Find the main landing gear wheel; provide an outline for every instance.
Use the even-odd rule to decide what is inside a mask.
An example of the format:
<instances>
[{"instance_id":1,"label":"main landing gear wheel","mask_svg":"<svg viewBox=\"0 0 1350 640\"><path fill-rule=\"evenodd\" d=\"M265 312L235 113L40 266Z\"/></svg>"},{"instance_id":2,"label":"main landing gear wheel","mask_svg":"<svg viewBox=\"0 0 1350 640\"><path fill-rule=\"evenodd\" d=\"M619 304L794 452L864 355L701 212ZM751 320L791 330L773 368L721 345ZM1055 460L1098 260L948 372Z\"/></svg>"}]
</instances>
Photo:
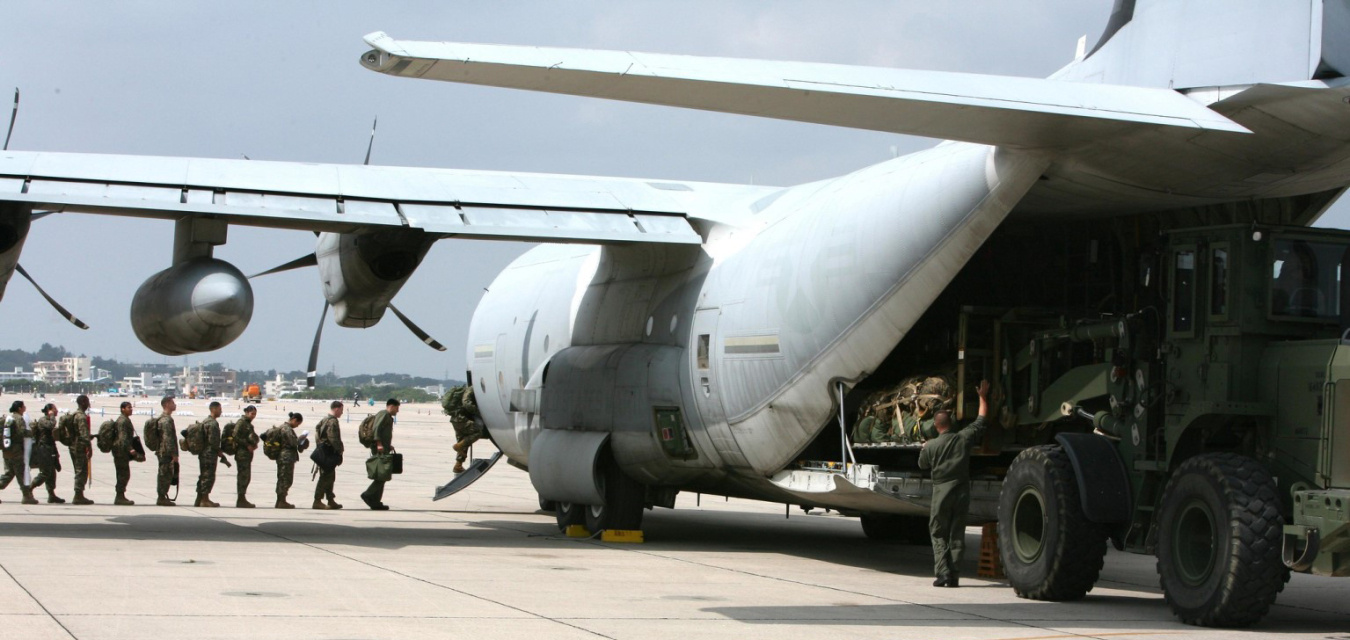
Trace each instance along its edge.
<instances>
[{"instance_id":1,"label":"main landing gear wheel","mask_svg":"<svg viewBox=\"0 0 1350 640\"><path fill-rule=\"evenodd\" d=\"M585 514L586 509L585 505L566 502L555 502L555 513L557 524L559 530L565 532L569 526L576 525L585 525L586 521Z\"/></svg>"},{"instance_id":2,"label":"main landing gear wheel","mask_svg":"<svg viewBox=\"0 0 1350 640\"><path fill-rule=\"evenodd\" d=\"M1254 460L1234 453L1197 455L1181 464L1165 488L1158 517L1157 568L1165 598L1174 613L1185 623L1213 627L1244 627L1263 618L1285 584L1285 571L1281 558L1282 524L1277 486L1267 470Z\"/></svg>"},{"instance_id":3,"label":"main landing gear wheel","mask_svg":"<svg viewBox=\"0 0 1350 640\"><path fill-rule=\"evenodd\" d=\"M591 505L585 508L585 523L588 530L594 533L606 530L640 530L645 508L645 487L622 472L616 463L608 458L603 464L601 489L605 499L605 505Z\"/></svg>"},{"instance_id":4,"label":"main landing gear wheel","mask_svg":"<svg viewBox=\"0 0 1350 640\"><path fill-rule=\"evenodd\" d=\"M1088 521L1082 511L1075 475L1068 455L1056 444L1025 449L1012 463L1005 480L1000 497L998 515L999 550L1007 577L1019 597L1036 600L1064 601L1081 599L1092 589L1101 571L1106 550L1107 535L1101 527Z\"/></svg>"},{"instance_id":5,"label":"main landing gear wheel","mask_svg":"<svg viewBox=\"0 0 1350 640\"><path fill-rule=\"evenodd\" d=\"M931 537L928 527L928 518L920 516L909 516L889 514L862 514L860 518L863 531L867 538L879 541L892 541L917 545L931 545Z\"/></svg>"}]
</instances>

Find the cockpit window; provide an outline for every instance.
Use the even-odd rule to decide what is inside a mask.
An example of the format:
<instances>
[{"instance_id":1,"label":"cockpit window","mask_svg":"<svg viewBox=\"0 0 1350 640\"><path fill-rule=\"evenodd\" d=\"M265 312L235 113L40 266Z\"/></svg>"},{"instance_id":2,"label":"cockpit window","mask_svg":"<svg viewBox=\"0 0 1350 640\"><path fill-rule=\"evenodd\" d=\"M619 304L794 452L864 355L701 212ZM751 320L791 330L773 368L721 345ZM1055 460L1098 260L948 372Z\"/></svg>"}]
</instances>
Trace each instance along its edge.
<instances>
[{"instance_id":1,"label":"cockpit window","mask_svg":"<svg viewBox=\"0 0 1350 640\"><path fill-rule=\"evenodd\" d=\"M1337 319L1340 312L1340 290L1342 259L1346 253L1346 245L1291 239L1275 239L1272 264L1271 315L1291 317L1321 319Z\"/></svg>"}]
</instances>

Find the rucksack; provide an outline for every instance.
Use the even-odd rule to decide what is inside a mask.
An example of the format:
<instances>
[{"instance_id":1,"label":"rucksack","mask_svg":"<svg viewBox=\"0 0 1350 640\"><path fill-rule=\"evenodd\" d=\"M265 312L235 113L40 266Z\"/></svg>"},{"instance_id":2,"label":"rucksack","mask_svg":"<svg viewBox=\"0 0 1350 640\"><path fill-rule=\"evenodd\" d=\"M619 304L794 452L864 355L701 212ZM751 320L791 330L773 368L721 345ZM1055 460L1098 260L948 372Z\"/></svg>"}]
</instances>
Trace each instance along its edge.
<instances>
[{"instance_id":1,"label":"rucksack","mask_svg":"<svg viewBox=\"0 0 1350 640\"><path fill-rule=\"evenodd\" d=\"M116 421L111 419L103 422L99 428L96 437L96 444L100 452L108 453L111 452L117 439Z\"/></svg>"},{"instance_id":2,"label":"rucksack","mask_svg":"<svg viewBox=\"0 0 1350 640\"><path fill-rule=\"evenodd\" d=\"M235 433L236 422L228 422L222 430L221 441L221 451L233 454L236 450L235 437Z\"/></svg>"},{"instance_id":3,"label":"rucksack","mask_svg":"<svg viewBox=\"0 0 1350 640\"><path fill-rule=\"evenodd\" d=\"M356 439L361 442L361 446L366 447L371 447L375 446L375 414L372 413L361 420L361 426L356 429Z\"/></svg>"},{"instance_id":4,"label":"rucksack","mask_svg":"<svg viewBox=\"0 0 1350 640\"><path fill-rule=\"evenodd\" d=\"M69 446L73 444L79 429L75 412L67 412L59 417L57 424L53 430L53 435L56 441L64 445Z\"/></svg>"},{"instance_id":5,"label":"rucksack","mask_svg":"<svg viewBox=\"0 0 1350 640\"><path fill-rule=\"evenodd\" d=\"M143 426L143 444L149 450L158 452L163 442L163 432L159 425L159 417L152 417L145 422Z\"/></svg>"},{"instance_id":6,"label":"rucksack","mask_svg":"<svg viewBox=\"0 0 1350 640\"><path fill-rule=\"evenodd\" d=\"M265 456L271 460L278 460L282 446L280 439L280 426L274 426L262 435L263 446L262 448Z\"/></svg>"},{"instance_id":7,"label":"rucksack","mask_svg":"<svg viewBox=\"0 0 1350 640\"><path fill-rule=\"evenodd\" d=\"M182 432L182 438L180 441L180 448L194 455L199 455L205 450L206 444L205 430L201 421L193 423Z\"/></svg>"}]
</instances>

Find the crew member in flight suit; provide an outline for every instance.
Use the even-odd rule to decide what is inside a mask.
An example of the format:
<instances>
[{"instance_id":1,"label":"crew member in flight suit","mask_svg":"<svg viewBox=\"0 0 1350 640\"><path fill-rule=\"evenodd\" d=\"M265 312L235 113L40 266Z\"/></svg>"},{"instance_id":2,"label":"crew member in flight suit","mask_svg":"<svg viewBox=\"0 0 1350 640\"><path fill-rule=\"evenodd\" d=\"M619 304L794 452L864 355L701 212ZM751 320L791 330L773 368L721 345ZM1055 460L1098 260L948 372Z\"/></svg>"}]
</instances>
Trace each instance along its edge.
<instances>
[{"instance_id":1,"label":"crew member in flight suit","mask_svg":"<svg viewBox=\"0 0 1350 640\"><path fill-rule=\"evenodd\" d=\"M971 451L981 439L986 426L985 422L988 411L988 381L982 381L978 389L979 401L978 417L964 429L954 432L950 410L942 410L934 413L934 425L940 435L924 444L918 460L920 469L931 470L932 494L930 520L930 532L935 561L935 587L959 587L959 573L964 544L965 519L970 503L970 479L969 460Z\"/></svg>"}]
</instances>

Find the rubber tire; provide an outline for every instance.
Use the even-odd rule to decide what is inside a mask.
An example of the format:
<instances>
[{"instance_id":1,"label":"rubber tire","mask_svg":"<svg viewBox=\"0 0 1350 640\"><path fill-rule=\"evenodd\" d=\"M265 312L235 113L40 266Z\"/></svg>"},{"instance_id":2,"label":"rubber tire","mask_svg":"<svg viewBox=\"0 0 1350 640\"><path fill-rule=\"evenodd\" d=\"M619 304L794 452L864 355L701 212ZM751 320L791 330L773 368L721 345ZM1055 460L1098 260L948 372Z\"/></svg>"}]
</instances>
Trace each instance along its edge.
<instances>
[{"instance_id":1,"label":"rubber tire","mask_svg":"<svg viewBox=\"0 0 1350 640\"><path fill-rule=\"evenodd\" d=\"M586 521L585 516L586 506L574 503L560 502L555 502L555 514L557 525L560 531L565 532L568 527L572 525L585 525Z\"/></svg>"},{"instance_id":2,"label":"rubber tire","mask_svg":"<svg viewBox=\"0 0 1350 640\"><path fill-rule=\"evenodd\" d=\"M1106 553L1107 533L1102 527L1088 521L1083 514L1075 474L1069 457L1059 445L1044 445L1024 450L1013 462L1004 481L999 501L998 518L999 549L1005 573L1018 597L1035 600L1068 601L1081 599L1092 589L1100 574ZM1023 524L1017 523L1019 501L1024 509L1040 509L1039 533L1029 530L1036 525L1035 511L1023 511ZM1039 545L1028 545L1023 549L1024 557L1017 552L1021 533L1039 540Z\"/></svg>"},{"instance_id":3,"label":"rubber tire","mask_svg":"<svg viewBox=\"0 0 1350 640\"><path fill-rule=\"evenodd\" d=\"M865 513L860 516L861 525L865 536L871 540L919 545L931 545L931 537L928 527L928 518L920 516L909 516L890 514L869 514Z\"/></svg>"},{"instance_id":4,"label":"rubber tire","mask_svg":"<svg viewBox=\"0 0 1350 640\"><path fill-rule=\"evenodd\" d=\"M1287 578L1281 555L1283 522L1277 485L1267 470L1254 459L1231 453L1200 454L1183 462L1173 474L1164 491L1158 516L1159 530L1157 570L1166 601L1183 623L1210 627L1246 627L1262 619L1283 588ZM1187 582L1179 555L1184 549L1178 544L1179 530L1197 522L1195 517L1208 517L1212 530L1208 570L1197 571L1204 578Z\"/></svg>"},{"instance_id":5,"label":"rubber tire","mask_svg":"<svg viewBox=\"0 0 1350 640\"><path fill-rule=\"evenodd\" d=\"M541 496L538 498L539 510L545 512L556 512L558 502L546 499Z\"/></svg>"},{"instance_id":6,"label":"rubber tire","mask_svg":"<svg viewBox=\"0 0 1350 640\"><path fill-rule=\"evenodd\" d=\"M640 530L645 508L645 487L622 472L612 460L606 460L601 471L601 490L605 498L605 505L590 505L584 509L586 527L590 532L595 533L607 530Z\"/></svg>"}]
</instances>

